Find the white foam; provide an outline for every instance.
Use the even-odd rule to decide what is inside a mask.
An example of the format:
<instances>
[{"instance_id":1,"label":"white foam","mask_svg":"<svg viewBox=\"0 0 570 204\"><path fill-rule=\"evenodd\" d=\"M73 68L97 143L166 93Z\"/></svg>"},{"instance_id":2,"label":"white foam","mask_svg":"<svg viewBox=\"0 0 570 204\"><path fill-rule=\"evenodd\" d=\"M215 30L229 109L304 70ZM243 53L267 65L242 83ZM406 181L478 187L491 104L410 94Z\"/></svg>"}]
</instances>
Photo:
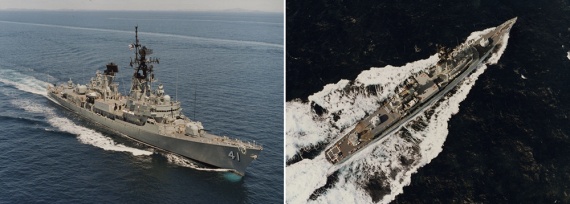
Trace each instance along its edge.
<instances>
[{"instance_id":1,"label":"white foam","mask_svg":"<svg viewBox=\"0 0 570 204\"><path fill-rule=\"evenodd\" d=\"M326 183L327 175L337 170L339 179L331 188L317 197L316 203L369 203L373 202L364 185L372 179L376 179L383 183L390 193L381 198L380 203L387 203L391 201L399 194L403 193L403 187L410 184L411 175L423 166L427 164L441 152L448 133L448 120L459 111L459 105L467 96L479 75L487 68L482 64L477 70L463 81L452 95L448 94L433 107L434 115L428 116L424 113L420 114L401 130L381 141L366 148L339 167L330 165L324 158L322 154L313 160L306 159L286 167L287 179L287 203L306 203L313 191ZM398 84L409 75L417 71L428 67L438 61L435 55L428 59L410 63L403 67L383 69L373 69L365 71L358 76L354 85L358 86L379 84L382 89L375 100L382 100L388 93L393 91L388 84L393 83ZM314 125L312 121L305 121L295 124L298 121L290 121L298 118L330 121L329 116L315 117L312 112L304 110L287 110L287 119L287 145L300 144L299 140L325 142L334 141L329 138L337 136L326 135L332 131L326 129L337 129L330 123L324 123L318 129L314 129L313 134L298 134L297 130L311 129L305 125ZM359 92L355 96L343 92L343 84L351 84L343 81L334 87L327 87L314 96L323 98L309 98L325 108L336 108L333 103L343 103L344 98L348 96L355 99L360 95L366 95L366 92ZM491 56L487 64L497 63L507 44L508 35L496 53ZM340 117L348 117L347 121L354 120L353 124L362 118L356 110ZM348 103L340 110L346 110L352 108L368 111L357 104L359 100L351 100L352 104ZM287 107L302 107L310 109L309 105L298 102L288 102ZM490 31L492 28L472 33L467 41ZM293 147L287 146L287 154L291 154L299 151L299 146ZM411 128L412 124L426 124L417 131ZM411 163L405 166L400 162L400 158L404 158ZM388 75L402 76L402 78L393 77L388 79ZM304 146L300 148L309 147L315 143ZM385 81L401 79L387 83ZM299 114L310 114L303 117ZM296 125L289 127L291 122Z\"/></svg>"},{"instance_id":2,"label":"white foam","mask_svg":"<svg viewBox=\"0 0 570 204\"><path fill-rule=\"evenodd\" d=\"M381 68L371 68L370 70L366 70L359 74L355 80L357 85L361 84L364 85L389 84L395 88L402 81L408 78L411 74L425 69L425 68L436 64L439 59L437 55L433 55L428 58L423 60L419 60L405 65L401 67L396 67L389 65L385 67Z\"/></svg>"},{"instance_id":3,"label":"white foam","mask_svg":"<svg viewBox=\"0 0 570 204\"><path fill-rule=\"evenodd\" d=\"M305 203L309 197L313 192L313 190L325 185L326 181L326 177L329 169L332 165L327 161L323 155L321 155L311 160L309 159L305 159L293 165L288 166L286 169L287 176L286 177L286 188L287 192L286 203Z\"/></svg>"},{"instance_id":4,"label":"white foam","mask_svg":"<svg viewBox=\"0 0 570 204\"><path fill-rule=\"evenodd\" d=\"M321 136L323 134L330 134L330 125L327 125L325 121L321 120L314 120L311 111L311 107L307 103L287 102L286 105L286 133L288 136L286 145L286 154L287 160L291 158L301 149L305 147L310 147L317 144L322 141Z\"/></svg>"},{"instance_id":5,"label":"white foam","mask_svg":"<svg viewBox=\"0 0 570 204\"><path fill-rule=\"evenodd\" d=\"M69 119L57 116L52 108L40 105L29 100L14 100L10 102L16 106L21 108L28 112L43 114L47 119L49 124L58 129L78 136L77 138L80 142L98 147L105 150L116 151L129 152L136 156L141 155L151 155L153 152L130 147L115 143L111 138L107 137L96 131L77 125L70 120ZM17 73L15 74L11 71L7 71L13 76L18 76L16 81L14 78L8 79L4 78L4 74L0 81L1 82L11 85L21 90L40 95L46 96L45 89L43 89L37 84L47 84L32 77ZM0 73L4 72L7 70L0 70Z\"/></svg>"},{"instance_id":6,"label":"white foam","mask_svg":"<svg viewBox=\"0 0 570 204\"><path fill-rule=\"evenodd\" d=\"M283 48L283 44L276 44L263 42L253 41L237 40L221 39L191 36L172 34L161 33L143 32L139 32L139 34L143 34L152 36L167 37L172 37L185 39L192 40L199 42L212 43L216 44L241 45L249 45L270 47ZM82 30L102 32L125 33L132 34L132 31L114 30L111 29L93 28L70 26L47 24L31 23L11 21L6 21L0 20L0 23L6 23L23 25L36 26L48 27L69 29L76 30Z\"/></svg>"},{"instance_id":7,"label":"white foam","mask_svg":"<svg viewBox=\"0 0 570 204\"><path fill-rule=\"evenodd\" d=\"M45 115L51 125L62 131L68 132L77 135L79 141L85 144L89 144L106 150L129 152L136 156L141 155L149 155L153 153L150 151L142 150L115 143L111 138L107 137L96 131L77 125L70 120L69 119L57 116L52 108L40 105L34 102L27 100L12 100L12 104L25 110L32 113L39 113ZM47 96L46 88L48 83L35 78L10 69L0 69L0 82L14 87L20 90L31 93L43 96Z\"/></svg>"},{"instance_id":8,"label":"white foam","mask_svg":"<svg viewBox=\"0 0 570 204\"><path fill-rule=\"evenodd\" d=\"M409 128L412 123L408 124L407 129L411 131L412 138L419 140L419 144L420 150L419 155L412 153L414 142L409 142L404 140L400 137L391 137L387 139L386 144L395 147L402 146L401 149L391 149L377 148L373 154L377 155L379 151L382 154L395 155L387 160L391 161L391 166L380 171L385 172L388 176L395 169L402 169L390 183L391 193L382 199L380 203L388 203L393 200L399 194L403 193L403 188L411 183L411 174L418 172L418 169L429 163L433 159L443 150L444 143L448 134L448 120L459 111L460 102L464 100L475 83L475 81L485 70L487 66L483 65L470 76L469 76L451 97L446 97L435 109L434 114L429 121L425 118L425 114L421 115L422 119L427 122L428 126L424 129L416 132ZM397 162L400 156L406 156L411 157L417 161L407 170ZM367 164L374 164L378 163L374 157L368 159ZM414 158L414 156L419 156L419 158ZM387 150L391 151L383 152Z\"/></svg>"},{"instance_id":9,"label":"white foam","mask_svg":"<svg viewBox=\"0 0 570 204\"><path fill-rule=\"evenodd\" d=\"M232 172L235 171L231 169L215 168L208 168L202 167L194 162L184 157L180 156L170 153L164 153L163 155L166 157L168 162L175 165L190 168L197 170L203 171L220 172Z\"/></svg>"},{"instance_id":10,"label":"white foam","mask_svg":"<svg viewBox=\"0 0 570 204\"><path fill-rule=\"evenodd\" d=\"M111 138L107 137L96 131L91 129L86 128L82 126L77 125L70 120L66 118L58 117L51 117L47 116L49 117L48 122L53 126L57 128L61 131L64 131L78 136L77 139L82 143L91 145L105 150L123 152L129 152L135 156L145 155L149 155L153 154L153 152L125 146L125 145L114 142Z\"/></svg>"},{"instance_id":11,"label":"white foam","mask_svg":"<svg viewBox=\"0 0 570 204\"><path fill-rule=\"evenodd\" d=\"M342 80L335 84L328 84L321 91L309 96L309 103L294 102L286 102L286 160L293 158L301 150L305 148L310 148L320 143L330 141L340 136L342 132L352 126L368 114L374 111L379 107L379 103L385 99L397 87L399 83L418 71L435 64L438 60L437 54L427 59L409 63L401 67L388 66L385 68L372 68L359 74L354 84L350 84L348 80ZM320 117L313 113L310 103L315 103L327 110L329 112ZM371 94L364 88L367 86L375 86L377 94ZM338 121L334 121L335 113L339 117ZM358 91L351 91L353 89Z\"/></svg>"},{"instance_id":12,"label":"white foam","mask_svg":"<svg viewBox=\"0 0 570 204\"><path fill-rule=\"evenodd\" d=\"M60 131L62 131L77 135L77 138L81 143L91 145L109 151L128 152L135 156L148 155L152 155L154 151L149 151L126 146L122 144L118 144L110 138L105 136L99 132L76 124L68 118L60 117L55 113L53 108L40 105L30 100L17 99L10 102L15 106L21 108L28 112L41 114L45 116L49 124ZM40 95L47 97L46 86L47 88L47 83L32 77L10 69L0 69L0 82L14 87L22 91ZM165 155L169 162L177 165L191 168L203 171L229 172L234 170L229 169L211 168L206 168L198 166L190 160L173 154L167 153ZM51 131L53 130L47 129L45 131Z\"/></svg>"},{"instance_id":13,"label":"white foam","mask_svg":"<svg viewBox=\"0 0 570 204\"><path fill-rule=\"evenodd\" d=\"M14 87L20 90L35 94L41 95L43 96L47 96L46 88L48 83L37 79L34 77L22 74L22 73L9 69L0 69L0 82Z\"/></svg>"},{"instance_id":14,"label":"white foam","mask_svg":"<svg viewBox=\"0 0 570 204\"><path fill-rule=\"evenodd\" d=\"M49 124L61 131L67 132L72 134L77 135L77 139L82 143L87 144L98 147L105 150L124 152L129 152L135 156L144 155L149 155L153 154L153 152L125 146L125 145L116 143L110 138L105 136L98 132L94 130L83 127L74 123L69 119L57 116L52 108L40 105L34 102L27 100L13 100L12 104L23 109L28 112L35 113L40 113L46 116Z\"/></svg>"}]
</instances>

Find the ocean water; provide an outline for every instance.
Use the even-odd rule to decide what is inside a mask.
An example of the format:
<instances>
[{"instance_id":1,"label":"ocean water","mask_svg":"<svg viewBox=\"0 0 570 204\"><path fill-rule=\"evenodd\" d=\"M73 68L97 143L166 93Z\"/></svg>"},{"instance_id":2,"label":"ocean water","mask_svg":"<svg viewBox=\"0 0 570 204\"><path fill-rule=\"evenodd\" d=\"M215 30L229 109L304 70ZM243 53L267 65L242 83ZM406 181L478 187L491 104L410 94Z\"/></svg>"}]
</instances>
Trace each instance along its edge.
<instances>
[{"instance_id":1,"label":"ocean water","mask_svg":"<svg viewBox=\"0 0 570 204\"><path fill-rule=\"evenodd\" d=\"M304 1L289 1L287 8L287 78L286 111L287 201L294 203L312 202L319 203L512 203L570 203L570 162L567 156L570 152L569 90L566 82L570 79L570 44L570 1L497 1L475 0L470 1L418 1L411 3L406 1L390 2L367 1L349 2L317 2L310 7ZM358 82L348 83L343 80L357 81L363 76L374 76L384 88L399 75L412 72L414 66L429 64L436 44L452 47L464 41L469 33L495 26L518 15L518 20L511 31L508 45L498 61L482 67L452 95L444 99L439 106L421 115L398 133L368 149L341 168L331 167L319 154L332 138L351 128L352 119L361 117L370 107L369 101L379 100L366 89L357 89ZM329 111L319 118L310 102L315 102ZM288 186L302 186L296 181L308 178L312 180L303 181L304 190ZM344 110L335 117L331 112Z\"/></svg>"},{"instance_id":2,"label":"ocean water","mask_svg":"<svg viewBox=\"0 0 570 204\"><path fill-rule=\"evenodd\" d=\"M283 14L242 13L125 12L33 11L0 11L0 146L3 150L0 154L0 201L20 203L41 202L53 203L100 202L123 203L280 203L283 199ZM127 91L132 71L128 65L132 53L127 46L134 42L134 27L138 24L140 43L155 50L151 57L160 58L160 64L155 65L155 75L171 97L182 102L184 114L203 123L206 129L213 133L261 143L264 148L258 160L251 163L244 178L231 173L203 167L188 160L132 141L57 107L44 96L47 83L63 83L71 78L77 83L85 83L108 62L116 62L120 67L118 78L121 90Z\"/></svg>"},{"instance_id":3,"label":"ocean water","mask_svg":"<svg viewBox=\"0 0 570 204\"><path fill-rule=\"evenodd\" d=\"M402 192L403 187L410 183L410 176L437 156L448 133L447 123L451 116L458 112L460 102L464 100L478 78L486 70L487 65L497 63L508 44L508 35L493 54L456 88L425 111L410 120L402 129L379 141L371 144L364 150L356 154L343 164L333 165L326 161L323 153L318 149L310 149L315 146L321 147L328 146L340 136L347 134L362 117L375 111L381 102L391 94L396 94L397 85L413 74L426 69L436 64L439 58L436 53L427 59L409 63L401 67L390 66L363 71L354 81L342 80L335 84L328 85L321 91L309 96L310 103L295 101L287 102L286 157L289 161L287 168L287 187L288 191L287 202L300 203L307 201L321 203L352 202L350 203L389 202ZM483 31L473 32L466 41L473 39L494 29L490 28ZM314 119L299 123L297 118L310 118ZM317 104L323 111L320 115L316 114ZM305 111L315 111L307 114Z\"/></svg>"}]
</instances>

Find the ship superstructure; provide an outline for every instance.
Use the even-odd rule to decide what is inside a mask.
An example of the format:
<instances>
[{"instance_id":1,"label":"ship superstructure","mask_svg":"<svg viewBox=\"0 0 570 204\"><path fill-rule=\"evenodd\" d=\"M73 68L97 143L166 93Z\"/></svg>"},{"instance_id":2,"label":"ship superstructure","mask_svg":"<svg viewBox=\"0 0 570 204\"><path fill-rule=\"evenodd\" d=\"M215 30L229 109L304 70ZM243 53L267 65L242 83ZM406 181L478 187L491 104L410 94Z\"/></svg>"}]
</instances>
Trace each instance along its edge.
<instances>
[{"instance_id":1,"label":"ship superstructure","mask_svg":"<svg viewBox=\"0 0 570 204\"><path fill-rule=\"evenodd\" d=\"M334 164L340 164L370 144L383 138L398 130L411 119L429 107L458 85L461 81L489 58L510 31L517 18L513 18L497 27L493 30L477 39L472 40L460 45L453 50L440 47L438 53L440 59L437 64L413 75L408 78L396 88L396 93L385 99L377 110L359 122L355 127L325 150L325 156L328 161Z\"/></svg>"},{"instance_id":2,"label":"ship superstructure","mask_svg":"<svg viewBox=\"0 0 570 204\"><path fill-rule=\"evenodd\" d=\"M129 46L134 50L135 57L129 64L134 70L128 95L122 95L119 91L119 85L115 80L115 75L119 72L118 65L111 63L106 65L106 69L102 72L97 71L95 76L85 85L75 84L70 80L65 84L57 86L48 86L48 96L51 100L81 116L131 138L157 148L180 155L205 164L225 169L229 169L243 176L246 168L252 161L256 159L263 148L254 142L247 142L222 136L213 135L205 131L201 122L192 120L183 115L180 102L174 100L166 93L162 84L158 84L155 89L152 83L156 82L154 71L154 64L159 64L159 59L147 57L153 54L153 50L141 45L138 38L138 27L135 27L135 42Z\"/></svg>"}]
</instances>

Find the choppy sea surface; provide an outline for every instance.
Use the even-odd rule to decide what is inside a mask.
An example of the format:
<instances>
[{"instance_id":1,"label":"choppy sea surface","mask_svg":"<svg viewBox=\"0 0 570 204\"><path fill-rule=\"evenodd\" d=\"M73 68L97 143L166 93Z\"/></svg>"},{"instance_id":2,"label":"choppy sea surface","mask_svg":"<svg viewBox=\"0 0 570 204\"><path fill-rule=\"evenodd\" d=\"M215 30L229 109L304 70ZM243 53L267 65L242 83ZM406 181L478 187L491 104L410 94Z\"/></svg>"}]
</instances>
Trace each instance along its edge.
<instances>
[{"instance_id":1,"label":"choppy sea surface","mask_svg":"<svg viewBox=\"0 0 570 204\"><path fill-rule=\"evenodd\" d=\"M497 1L475 0L471 1L445 1L387 2L369 1L347 2L320 2L310 7L303 1L287 2L287 95L286 114L287 202L292 203L379 203L570 203L570 150L569 87L566 82L570 80L570 1ZM518 20L511 31L508 45L497 62L481 67L451 94L392 136L371 146L340 167L332 167L321 155L323 148L352 128L355 123L374 107L394 83L399 83L407 74L434 63L435 44L452 47L462 42L470 33L492 27L518 15ZM368 89L369 83L383 89Z\"/></svg>"},{"instance_id":2,"label":"choppy sea surface","mask_svg":"<svg viewBox=\"0 0 570 204\"><path fill-rule=\"evenodd\" d=\"M283 123L283 15L258 13L208 13L152 12L0 11L0 161L0 201L17 203L58 202L65 203L100 202L123 203L279 203L283 201L283 169L282 165ZM71 78L77 83L85 83L108 62L116 62L120 67L118 78L121 90L127 91L132 71L128 65L132 53L127 46L134 42L134 28L139 25L139 38L142 44L154 49L153 57L160 58L160 64L155 65L156 78L164 85L167 93L182 103L184 114L203 123L206 129L213 133L261 143L264 148L258 159L249 166L244 177L239 177L232 173L204 167L185 159L130 140L64 110L45 98L45 88L48 83L63 83Z\"/></svg>"}]
</instances>

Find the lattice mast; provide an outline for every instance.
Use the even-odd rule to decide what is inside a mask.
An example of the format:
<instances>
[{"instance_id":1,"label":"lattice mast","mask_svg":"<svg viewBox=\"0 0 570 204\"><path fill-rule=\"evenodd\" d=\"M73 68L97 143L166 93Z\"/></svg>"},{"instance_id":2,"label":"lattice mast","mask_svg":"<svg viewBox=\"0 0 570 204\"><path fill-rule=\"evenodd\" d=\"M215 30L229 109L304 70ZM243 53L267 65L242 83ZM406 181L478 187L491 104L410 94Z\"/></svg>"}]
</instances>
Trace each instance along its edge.
<instances>
[{"instance_id":1,"label":"lattice mast","mask_svg":"<svg viewBox=\"0 0 570 204\"><path fill-rule=\"evenodd\" d=\"M132 84L130 92L131 96L134 94L142 96L150 96L152 88L152 84L155 80L154 75L153 64L155 63L159 64L159 58L147 58L147 55L153 54L153 50L141 45L138 38L138 26L135 26L135 43L128 46L132 49L134 49L135 57L134 61L131 57L130 66L134 68L134 73L132 79Z\"/></svg>"}]
</instances>

